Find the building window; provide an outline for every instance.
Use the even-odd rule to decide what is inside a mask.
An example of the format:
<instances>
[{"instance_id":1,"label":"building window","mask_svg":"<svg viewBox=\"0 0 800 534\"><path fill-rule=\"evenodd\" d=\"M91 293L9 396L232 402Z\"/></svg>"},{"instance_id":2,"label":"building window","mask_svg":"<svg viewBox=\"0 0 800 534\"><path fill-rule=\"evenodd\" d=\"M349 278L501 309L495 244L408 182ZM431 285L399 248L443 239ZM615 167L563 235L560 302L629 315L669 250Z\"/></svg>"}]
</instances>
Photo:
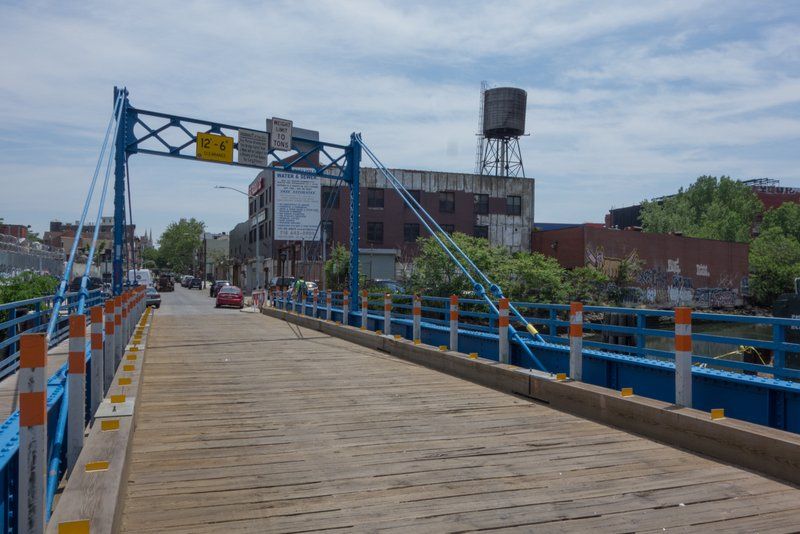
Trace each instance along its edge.
<instances>
[{"instance_id":1,"label":"building window","mask_svg":"<svg viewBox=\"0 0 800 534\"><path fill-rule=\"evenodd\" d=\"M339 195L336 188L329 186L323 186L321 194L322 204L323 207L326 207L330 205L332 209L339 209Z\"/></svg>"},{"instance_id":2,"label":"building window","mask_svg":"<svg viewBox=\"0 0 800 534\"><path fill-rule=\"evenodd\" d=\"M521 215L521 196L508 196L506 206L506 215Z\"/></svg>"},{"instance_id":3,"label":"building window","mask_svg":"<svg viewBox=\"0 0 800 534\"><path fill-rule=\"evenodd\" d=\"M367 206L370 208L384 208L384 189L380 188L367 188Z\"/></svg>"},{"instance_id":4,"label":"building window","mask_svg":"<svg viewBox=\"0 0 800 534\"><path fill-rule=\"evenodd\" d=\"M404 241L409 243L416 242L420 234L420 225L417 223L404 223Z\"/></svg>"},{"instance_id":5,"label":"building window","mask_svg":"<svg viewBox=\"0 0 800 534\"><path fill-rule=\"evenodd\" d=\"M322 220L321 230L323 235L319 236L322 238L323 236L326 241L331 241L333 238L333 220Z\"/></svg>"},{"instance_id":6,"label":"building window","mask_svg":"<svg viewBox=\"0 0 800 534\"><path fill-rule=\"evenodd\" d=\"M256 210L256 201L255 197L251 197L249 201L249 214L250 216L254 215L254 214Z\"/></svg>"},{"instance_id":7,"label":"building window","mask_svg":"<svg viewBox=\"0 0 800 534\"><path fill-rule=\"evenodd\" d=\"M439 211L443 213L454 213L455 209L455 192L439 192Z\"/></svg>"},{"instance_id":8,"label":"building window","mask_svg":"<svg viewBox=\"0 0 800 534\"><path fill-rule=\"evenodd\" d=\"M367 222L367 242L379 244L383 242L383 222Z\"/></svg>"},{"instance_id":9,"label":"building window","mask_svg":"<svg viewBox=\"0 0 800 534\"><path fill-rule=\"evenodd\" d=\"M421 190L415 189L411 189L407 190L410 196L421 206ZM411 201L412 206L416 209L418 209L416 205L415 205ZM406 207L407 209L411 209L410 208L407 204Z\"/></svg>"},{"instance_id":10,"label":"building window","mask_svg":"<svg viewBox=\"0 0 800 534\"><path fill-rule=\"evenodd\" d=\"M474 209L476 214L489 214L489 194L474 194Z\"/></svg>"},{"instance_id":11,"label":"building window","mask_svg":"<svg viewBox=\"0 0 800 534\"><path fill-rule=\"evenodd\" d=\"M249 231L249 243L251 243L251 244L255 242L255 230L254 228Z\"/></svg>"},{"instance_id":12,"label":"building window","mask_svg":"<svg viewBox=\"0 0 800 534\"><path fill-rule=\"evenodd\" d=\"M260 225L259 230L259 239L262 240L265 238L266 234L266 222L262 222Z\"/></svg>"},{"instance_id":13,"label":"building window","mask_svg":"<svg viewBox=\"0 0 800 534\"><path fill-rule=\"evenodd\" d=\"M441 227L443 231L451 235L454 231L454 225L450 224L442 224Z\"/></svg>"},{"instance_id":14,"label":"building window","mask_svg":"<svg viewBox=\"0 0 800 534\"><path fill-rule=\"evenodd\" d=\"M489 235L488 226L484 225L475 225L473 233L474 237L488 239Z\"/></svg>"}]
</instances>

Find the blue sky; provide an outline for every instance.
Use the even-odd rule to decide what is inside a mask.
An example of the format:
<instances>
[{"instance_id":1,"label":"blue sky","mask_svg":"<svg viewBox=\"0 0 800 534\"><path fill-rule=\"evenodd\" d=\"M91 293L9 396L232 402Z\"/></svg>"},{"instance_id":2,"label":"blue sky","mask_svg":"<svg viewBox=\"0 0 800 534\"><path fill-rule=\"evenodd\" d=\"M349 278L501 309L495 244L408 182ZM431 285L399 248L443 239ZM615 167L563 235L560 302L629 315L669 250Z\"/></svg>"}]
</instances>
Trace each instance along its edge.
<instances>
[{"instance_id":1,"label":"blue sky","mask_svg":"<svg viewBox=\"0 0 800 534\"><path fill-rule=\"evenodd\" d=\"M267 116L289 117L299 126L320 130L322 139L343 143L357 130L388 166L470 172L473 168L480 80L527 89L529 136L521 140L527 175L537 180L536 220L556 222L601 221L608 209L672 192L702 174L778 178L787 186L800 186L800 2L637 2L519 1L443 2L234 2L89 2L0 2L0 45L5 52L0 77L0 217L44 232L49 219L73 220L78 217L111 109L113 85L127 85L134 106L259 128ZM212 189L215 184L246 187L255 174L251 170L135 155L130 162L135 223L158 234L170 221L191 216L203 219L211 231L227 231L246 216L245 200L236 193Z\"/></svg>"}]
</instances>

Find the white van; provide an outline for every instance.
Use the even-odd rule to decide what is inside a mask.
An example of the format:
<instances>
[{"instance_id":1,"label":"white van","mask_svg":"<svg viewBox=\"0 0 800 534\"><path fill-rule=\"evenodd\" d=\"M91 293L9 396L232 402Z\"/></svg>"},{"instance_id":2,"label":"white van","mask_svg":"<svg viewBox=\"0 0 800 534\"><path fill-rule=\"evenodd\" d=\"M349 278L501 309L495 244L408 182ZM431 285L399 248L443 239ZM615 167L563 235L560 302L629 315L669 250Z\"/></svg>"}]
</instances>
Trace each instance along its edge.
<instances>
[{"instance_id":1,"label":"white van","mask_svg":"<svg viewBox=\"0 0 800 534\"><path fill-rule=\"evenodd\" d=\"M139 269L135 270L128 270L128 283L142 285L146 287L153 287L152 272L148 269Z\"/></svg>"}]
</instances>

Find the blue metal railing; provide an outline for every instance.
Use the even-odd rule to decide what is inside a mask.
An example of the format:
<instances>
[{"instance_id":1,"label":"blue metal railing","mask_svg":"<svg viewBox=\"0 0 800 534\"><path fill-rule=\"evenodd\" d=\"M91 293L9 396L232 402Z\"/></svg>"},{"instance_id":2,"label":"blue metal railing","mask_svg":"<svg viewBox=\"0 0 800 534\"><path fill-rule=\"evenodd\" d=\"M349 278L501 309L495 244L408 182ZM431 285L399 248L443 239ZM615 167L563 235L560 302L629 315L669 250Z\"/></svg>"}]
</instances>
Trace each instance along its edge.
<instances>
[{"instance_id":1,"label":"blue metal railing","mask_svg":"<svg viewBox=\"0 0 800 534\"><path fill-rule=\"evenodd\" d=\"M53 314L55 295L0 305L0 333L5 336L0 343L0 380L15 372L19 366L19 337L28 333L44 333ZM15 532L17 508L16 497L18 475L17 469L18 459L19 414L17 409L0 426L0 531L7 533ZM58 441L63 439L66 425L67 387L67 364L66 362L48 379L47 393L48 472L55 469L54 480L60 480L64 467L65 447L58 447ZM79 304L79 293L65 294L54 322L55 327L49 341L49 348L54 347L67 338L69 331L69 315L77 312ZM87 308L103 303L106 297L100 290L88 292L86 300ZM52 503L55 487L48 488L47 502L49 507ZM92 368L88 339L86 353L88 369ZM91 372L87 372L87 395L91 388Z\"/></svg>"},{"instance_id":2,"label":"blue metal railing","mask_svg":"<svg viewBox=\"0 0 800 534\"><path fill-rule=\"evenodd\" d=\"M786 342L787 331L800 329L800 320L765 316L748 316L697 312L693 312L693 364L738 373L743 372L782 379L800 379L800 343ZM602 306L584 306L584 347L659 361L674 361L674 352L671 341L674 337L674 311ZM566 334L569 324L569 305L520 302L512 302L528 322L537 326L545 342L567 346L568 338ZM485 333L496 332L496 316L482 299L459 298L459 329ZM449 297L421 296L423 321L429 324L444 326L449 325ZM392 318L399 321L412 319L412 294L392 294ZM382 321L384 293L368 293L368 303L371 318ZM740 361L741 353L738 347L750 347L756 349L763 359L763 363ZM728 335L718 332L732 326L752 328L754 335ZM631 317L633 325L614 325L601 320L610 315ZM341 320L342 292L331 292L334 314ZM325 310L325 292L319 292L318 309ZM353 319L349 324L359 324L360 312L350 312ZM535 342L525 331L519 333L528 344ZM311 310L311 295L307 295L307 312ZM613 341L613 337L623 338L625 342ZM357 296L359 310L361 296Z\"/></svg>"}]
</instances>

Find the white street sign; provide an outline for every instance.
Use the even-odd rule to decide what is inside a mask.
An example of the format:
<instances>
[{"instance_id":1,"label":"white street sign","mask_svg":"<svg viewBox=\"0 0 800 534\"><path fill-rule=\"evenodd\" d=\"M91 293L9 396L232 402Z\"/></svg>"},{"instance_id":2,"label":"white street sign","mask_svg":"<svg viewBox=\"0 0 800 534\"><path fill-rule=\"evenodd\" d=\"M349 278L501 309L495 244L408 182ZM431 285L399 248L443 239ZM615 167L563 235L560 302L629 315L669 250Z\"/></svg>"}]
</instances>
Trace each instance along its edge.
<instances>
[{"instance_id":1,"label":"white street sign","mask_svg":"<svg viewBox=\"0 0 800 534\"><path fill-rule=\"evenodd\" d=\"M287 151L292 150L292 135L293 125L292 121L273 117L271 121L272 125L270 136L270 149L281 150Z\"/></svg>"},{"instance_id":2,"label":"white street sign","mask_svg":"<svg viewBox=\"0 0 800 534\"><path fill-rule=\"evenodd\" d=\"M275 204L274 223L275 231L274 240L311 240L320 238L320 234L317 230L320 222L321 188L319 176L298 173L275 171L274 175L275 197Z\"/></svg>"},{"instance_id":3,"label":"white street sign","mask_svg":"<svg viewBox=\"0 0 800 534\"><path fill-rule=\"evenodd\" d=\"M267 167L267 154L269 147L268 134L265 132L243 129L238 131L238 163L241 164L262 167Z\"/></svg>"}]
</instances>

